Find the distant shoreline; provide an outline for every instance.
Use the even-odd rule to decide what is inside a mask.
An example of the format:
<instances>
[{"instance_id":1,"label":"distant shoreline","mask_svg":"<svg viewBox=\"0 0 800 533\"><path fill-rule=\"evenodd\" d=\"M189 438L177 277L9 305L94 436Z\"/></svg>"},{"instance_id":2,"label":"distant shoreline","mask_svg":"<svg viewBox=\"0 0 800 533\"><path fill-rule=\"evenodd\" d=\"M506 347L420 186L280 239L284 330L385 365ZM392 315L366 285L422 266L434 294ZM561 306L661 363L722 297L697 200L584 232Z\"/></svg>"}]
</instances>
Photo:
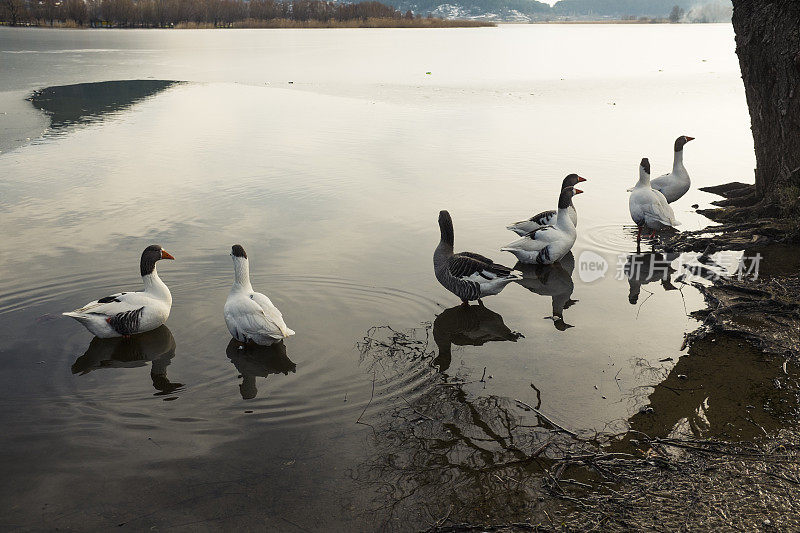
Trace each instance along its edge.
<instances>
[{"instance_id":1,"label":"distant shoreline","mask_svg":"<svg viewBox=\"0 0 800 533\"><path fill-rule=\"evenodd\" d=\"M334 20L324 21L316 20L300 21L289 19L277 19L263 20L249 19L233 22L225 26L208 23L183 22L163 27L153 26L79 25L68 21L64 23L57 22L52 25L48 24L20 24L13 26L6 24L0 23L0 27L10 27L46 29L147 29L163 30L182 29L303 29L372 28L453 28L496 27L498 23L489 21L452 19L428 18L400 19L390 18L369 18L341 21Z\"/></svg>"}]
</instances>

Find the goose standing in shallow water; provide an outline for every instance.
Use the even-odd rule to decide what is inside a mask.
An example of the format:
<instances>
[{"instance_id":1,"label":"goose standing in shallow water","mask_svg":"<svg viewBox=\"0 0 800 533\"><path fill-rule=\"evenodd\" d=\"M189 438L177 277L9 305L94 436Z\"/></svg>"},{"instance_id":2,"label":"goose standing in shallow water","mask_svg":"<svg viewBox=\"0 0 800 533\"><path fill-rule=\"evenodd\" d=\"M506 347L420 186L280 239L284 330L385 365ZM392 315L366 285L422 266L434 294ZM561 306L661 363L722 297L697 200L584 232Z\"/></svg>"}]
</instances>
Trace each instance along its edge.
<instances>
[{"instance_id":1,"label":"goose standing in shallow water","mask_svg":"<svg viewBox=\"0 0 800 533\"><path fill-rule=\"evenodd\" d=\"M231 255L233 259L235 280L224 307L224 315L227 326L232 336L238 341L244 343L252 342L259 345L268 346L296 333L287 327L281 313L272 303L268 297L261 293L254 292L249 278L249 264L246 252L241 245L236 244L232 248Z\"/></svg>"},{"instance_id":2,"label":"goose standing in shallow water","mask_svg":"<svg viewBox=\"0 0 800 533\"><path fill-rule=\"evenodd\" d=\"M643 226L652 229L652 235L658 230L677 226L681 224L675 217L673 210L662 193L653 189L650 184L650 164L648 158L642 158L640 165L640 177L638 183L632 190L629 200L629 208L632 219L638 227L637 244L640 240Z\"/></svg>"},{"instance_id":3,"label":"goose standing in shallow water","mask_svg":"<svg viewBox=\"0 0 800 533\"><path fill-rule=\"evenodd\" d=\"M507 228L521 236L524 236L542 227L555 224L557 216L557 210L550 210L539 213L528 219L507 226ZM573 187L581 182L586 181L586 179L573 173L566 176L562 182L560 190L562 190L566 187ZM570 198L568 209L569 218L572 220L573 226L577 227L577 212Z\"/></svg>"},{"instance_id":4,"label":"goose standing in shallow water","mask_svg":"<svg viewBox=\"0 0 800 533\"><path fill-rule=\"evenodd\" d=\"M99 338L107 338L127 336L152 330L164 324L170 314L172 299L169 289L159 277L156 270L156 262L162 259L174 259L174 257L165 251L158 245L150 245L143 251L140 261L140 271L145 290L141 292L124 292L113 294L89 303L78 309L62 314L75 319Z\"/></svg>"},{"instance_id":5,"label":"goose standing in shallow water","mask_svg":"<svg viewBox=\"0 0 800 533\"><path fill-rule=\"evenodd\" d=\"M576 230L568 211L573 195L582 193L582 191L571 186L562 189L559 199L557 215L554 225L544 226L502 248L501 251L507 251L514 254L518 260L524 263L551 264L565 256L571 249L577 237Z\"/></svg>"},{"instance_id":6,"label":"goose standing in shallow water","mask_svg":"<svg viewBox=\"0 0 800 533\"><path fill-rule=\"evenodd\" d=\"M454 235L452 220L448 211L440 211L438 220L441 234L440 242L435 250L433 258L435 276L442 286L460 298L465 305L469 301L500 293L507 284L522 278L520 274L505 266L497 264L490 259L476 253L468 252L453 253Z\"/></svg>"},{"instance_id":7,"label":"goose standing in shallow water","mask_svg":"<svg viewBox=\"0 0 800 533\"><path fill-rule=\"evenodd\" d=\"M676 139L674 145L674 159L672 172L663 175L651 181L651 187L663 194L669 204L674 202L686 194L690 187L690 178L688 173L683 164L683 148L686 143L694 139L693 137L681 136Z\"/></svg>"}]
</instances>

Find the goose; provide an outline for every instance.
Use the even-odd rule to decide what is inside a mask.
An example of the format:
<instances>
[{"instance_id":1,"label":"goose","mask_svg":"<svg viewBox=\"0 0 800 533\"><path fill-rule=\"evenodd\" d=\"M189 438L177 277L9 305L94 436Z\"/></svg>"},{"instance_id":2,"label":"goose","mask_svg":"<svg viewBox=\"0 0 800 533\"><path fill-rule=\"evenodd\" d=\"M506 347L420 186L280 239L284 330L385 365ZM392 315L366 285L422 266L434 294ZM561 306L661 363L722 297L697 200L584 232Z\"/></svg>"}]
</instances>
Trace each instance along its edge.
<instances>
[{"instance_id":1,"label":"goose","mask_svg":"<svg viewBox=\"0 0 800 533\"><path fill-rule=\"evenodd\" d=\"M80 308L62 314L75 319L96 336L100 338L125 337L153 330L164 324L170 314L172 297L167 285L159 278L156 268L156 262L162 259L174 260L174 257L157 245L150 245L142 253L140 263L140 271L145 290L141 292L123 292L110 295L91 302Z\"/></svg>"},{"instance_id":2,"label":"goose","mask_svg":"<svg viewBox=\"0 0 800 533\"><path fill-rule=\"evenodd\" d=\"M550 210L539 213L528 219L507 226L507 228L521 236L524 236L542 227L554 224L557 216L557 210ZM562 182L560 190L566 187L573 187L581 182L586 181L586 179L573 173L566 176ZM570 203L568 209L568 213L573 225L577 227L577 212L570 198Z\"/></svg>"},{"instance_id":3,"label":"goose","mask_svg":"<svg viewBox=\"0 0 800 533\"><path fill-rule=\"evenodd\" d=\"M672 172L663 175L651 181L651 187L663 194L669 204L674 202L686 194L690 187L690 178L688 173L683 164L683 148L686 143L694 139L693 137L681 136L675 140L674 147L674 159Z\"/></svg>"},{"instance_id":4,"label":"goose","mask_svg":"<svg viewBox=\"0 0 800 533\"><path fill-rule=\"evenodd\" d=\"M637 184L632 190L629 200L629 208L632 219L638 227L637 244L641 238L642 228L646 226L652 230L651 235L655 235L656 230L677 226L681 224L675 217L673 210L662 193L651 188L650 183L650 164L648 158L642 158L640 165L640 176Z\"/></svg>"},{"instance_id":5,"label":"goose","mask_svg":"<svg viewBox=\"0 0 800 533\"><path fill-rule=\"evenodd\" d=\"M250 281L248 256L241 245L237 244L232 247L231 255L233 259L235 280L224 306L224 316L228 329L233 337L238 341L245 344L251 342L263 346L267 346L295 334L295 332L287 327L281 313L263 293L254 292Z\"/></svg>"},{"instance_id":6,"label":"goose","mask_svg":"<svg viewBox=\"0 0 800 533\"><path fill-rule=\"evenodd\" d=\"M497 294L510 283L523 277L508 267L495 263L491 260L477 253L467 252L453 253L454 238L453 223L448 211L444 210L439 212L440 242L433 255L434 274L442 286L460 298L464 304L473 300L479 300L483 297Z\"/></svg>"},{"instance_id":7,"label":"goose","mask_svg":"<svg viewBox=\"0 0 800 533\"><path fill-rule=\"evenodd\" d=\"M566 255L571 249L577 237L576 229L569 215L568 210L573 196L583 192L571 186L562 189L559 199L557 216L554 225L544 226L513 242L502 248L501 251L507 251L515 255L519 261L525 263L552 264Z\"/></svg>"}]
</instances>

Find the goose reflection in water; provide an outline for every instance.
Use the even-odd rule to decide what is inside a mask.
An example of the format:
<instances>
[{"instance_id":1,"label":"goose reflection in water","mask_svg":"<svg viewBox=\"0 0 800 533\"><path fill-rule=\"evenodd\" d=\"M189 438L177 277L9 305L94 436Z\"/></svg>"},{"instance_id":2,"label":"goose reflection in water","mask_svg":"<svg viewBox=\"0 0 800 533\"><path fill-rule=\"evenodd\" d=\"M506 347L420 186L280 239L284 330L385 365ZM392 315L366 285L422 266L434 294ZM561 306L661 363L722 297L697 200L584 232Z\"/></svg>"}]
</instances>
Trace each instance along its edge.
<instances>
[{"instance_id":1,"label":"goose reflection in water","mask_svg":"<svg viewBox=\"0 0 800 533\"><path fill-rule=\"evenodd\" d=\"M438 354L433 363L442 373L448 369L451 363L451 345L466 346L464 345L481 346L487 342L496 341L510 341L514 342L523 335L508 328L505 324L501 315L490 310L482 304L469 305L463 304L445 310L435 318L433 325L433 336L438 348Z\"/></svg>"},{"instance_id":2,"label":"goose reflection in water","mask_svg":"<svg viewBox=\"0 0 800 533\"><path fill-rule=\"evenodd\" d=\"M563 311L579 301L571 299L574 288L572 277L575 263L574 256L571 251L559 261L551 265L534 265L519 263L514 268L523 272L523 279L517 282L532 292L544 296L552 296L552 317L546 317L552 319L556 328L561 332L573 326L564 322Z\"/></svg>"},{"instance_id":3,"label":"goose reflection in water","mask_svg":"<svg viewBox=\"0 0 800 533\"><path fill-rule=\"evenodd\" d=\"M131 368L144 366L151 361L151 376L153 387L160 392L156 394L169 394L182 387L182 383L171 382L167 376L167 369L175 355L176 345L173 335L167 326L163 325L154 330L129 337L119 337L104 339L96 337L92 340L86 352L75 361L71 368L73 374L83 375L95 370L106 368Z\"/></svg>"},{"instance_id":4,"label":"goose reflection in water","mask_svg":"<svg viewBox=\"0 0 800 533\"><path fill-rule=\"evenodd\" d=\"M650 252L648 253L635 253L629 255L624 266L623 272L629 283L629 303L637 304L642 286L659 280L665 291L678 290L672 283L672 275L677 271L670 264L679 257L679 253L662 253Z\"/></svg>"},{"instance_id":5,"label":"goose reflection in water","mask_svg":"<svg viewBox=\"0 0 800 533\"><path fill-rule=\"evenodd\" d=\"M286 352L286 347L283 341L278 342L269 346L261 346L253 344L244 344L232 339L226 350L226 354L241 375L242 381L239 387L242 398L248 400L257 397L256 376L267 377L271 374L283 374L287 376L289 372L296 373L296 364L289 359Z\"/></svg>"}]
</instances>

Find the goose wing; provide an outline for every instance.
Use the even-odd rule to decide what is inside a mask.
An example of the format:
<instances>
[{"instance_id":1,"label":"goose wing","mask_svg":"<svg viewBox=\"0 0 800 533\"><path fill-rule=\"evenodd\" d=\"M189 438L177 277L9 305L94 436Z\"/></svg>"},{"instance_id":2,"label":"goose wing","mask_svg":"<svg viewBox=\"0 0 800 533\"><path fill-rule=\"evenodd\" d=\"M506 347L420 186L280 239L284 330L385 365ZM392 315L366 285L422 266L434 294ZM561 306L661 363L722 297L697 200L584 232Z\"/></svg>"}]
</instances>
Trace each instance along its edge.
<instances>
[{"instance_id":1,"label":"goose wing","mask_svg":"<svg viewBox=\"0 0 800 533\"><path fill-rule=\"evenodd\" d=\"M282 314L266 295L256 292L255 291L252 295L253 300L261 307L268 319L274 323L280 330L284 337L287 337L294 334L295 332L287 327Z\"/></svg>"},{"instance_id":2,"label":"goose wing","mask_svg":"<svg viewBox=\"0 0 800 533\"><path fill-rule=\"evenodd\" d=\"M70 315L99 315L107 317L111 317L116 316L122 313L139 310L150 302L150 298L142 293L138 292L122 292L107 296L91 302L71 312Z\"/></svg>"},{"instance_id":3,"label":"goose wing","mask_svg":"<svg viewBox=\"0 0 800 533\"><path fill-rule=\"evenodd\" d=\"M514 223L512 226L520 225L529 222L533 222L542 226L549 224L552 218L557 215L556 210L548 210L539 213L533 216L528 219Z\"/></svg>"},{"instance_id":4,"label":"goose wing","mask_svg":"<svg viewBox=\"0 0 800 533\"><path fill-rule=\"evenodd\" d=\"M447 266L448 270L454 277L476 281L494 279L498 277L506 277L511 274L512 269L508 267L495 263L491 260L479 254L470 252L461 252L452 256L448 259Z\"/></svg>"},{"instance_id":5,"label":"goose wing","mask_svg":"<svg viewBox=\"0 0 800 533\"><path fill-rule=\"evenodd\" d=\"M558 229L553 226L544 226L513 242L502 248L502 250L522 250L530 252L535 252L541 250L558 239L562 234Z\"/></svg>"},{"instance_id":6,"label":"goose wing","mask_svg":"<svg viewBox=\"0 0 800 533\"><path fill-rule=\"evenodd\" d=\"M256 338L262 336L268 336L274 338L285 338L284 330L288 330L279 311L274 307L266 296L260 295L269 303L268 310L271 306L269 315L260 303L256 301L256 293L249 294L243 294L228 300L225 311L226 317L232 321L236 328L248 338Z\"/></svg>"},{"instance_id":7,"label":"goose wing","mask_svg":"<svg viewBox=\"0 0 800 533\"><path fill-rule=\"evenodd\" d=\"M645 202L640 206L645 216L657 221L668 226L676 226L681 224L676 218L673 210L670 206L664 194L657 190L652 190L651 201Z\"/></svg>"}]
</instances>

